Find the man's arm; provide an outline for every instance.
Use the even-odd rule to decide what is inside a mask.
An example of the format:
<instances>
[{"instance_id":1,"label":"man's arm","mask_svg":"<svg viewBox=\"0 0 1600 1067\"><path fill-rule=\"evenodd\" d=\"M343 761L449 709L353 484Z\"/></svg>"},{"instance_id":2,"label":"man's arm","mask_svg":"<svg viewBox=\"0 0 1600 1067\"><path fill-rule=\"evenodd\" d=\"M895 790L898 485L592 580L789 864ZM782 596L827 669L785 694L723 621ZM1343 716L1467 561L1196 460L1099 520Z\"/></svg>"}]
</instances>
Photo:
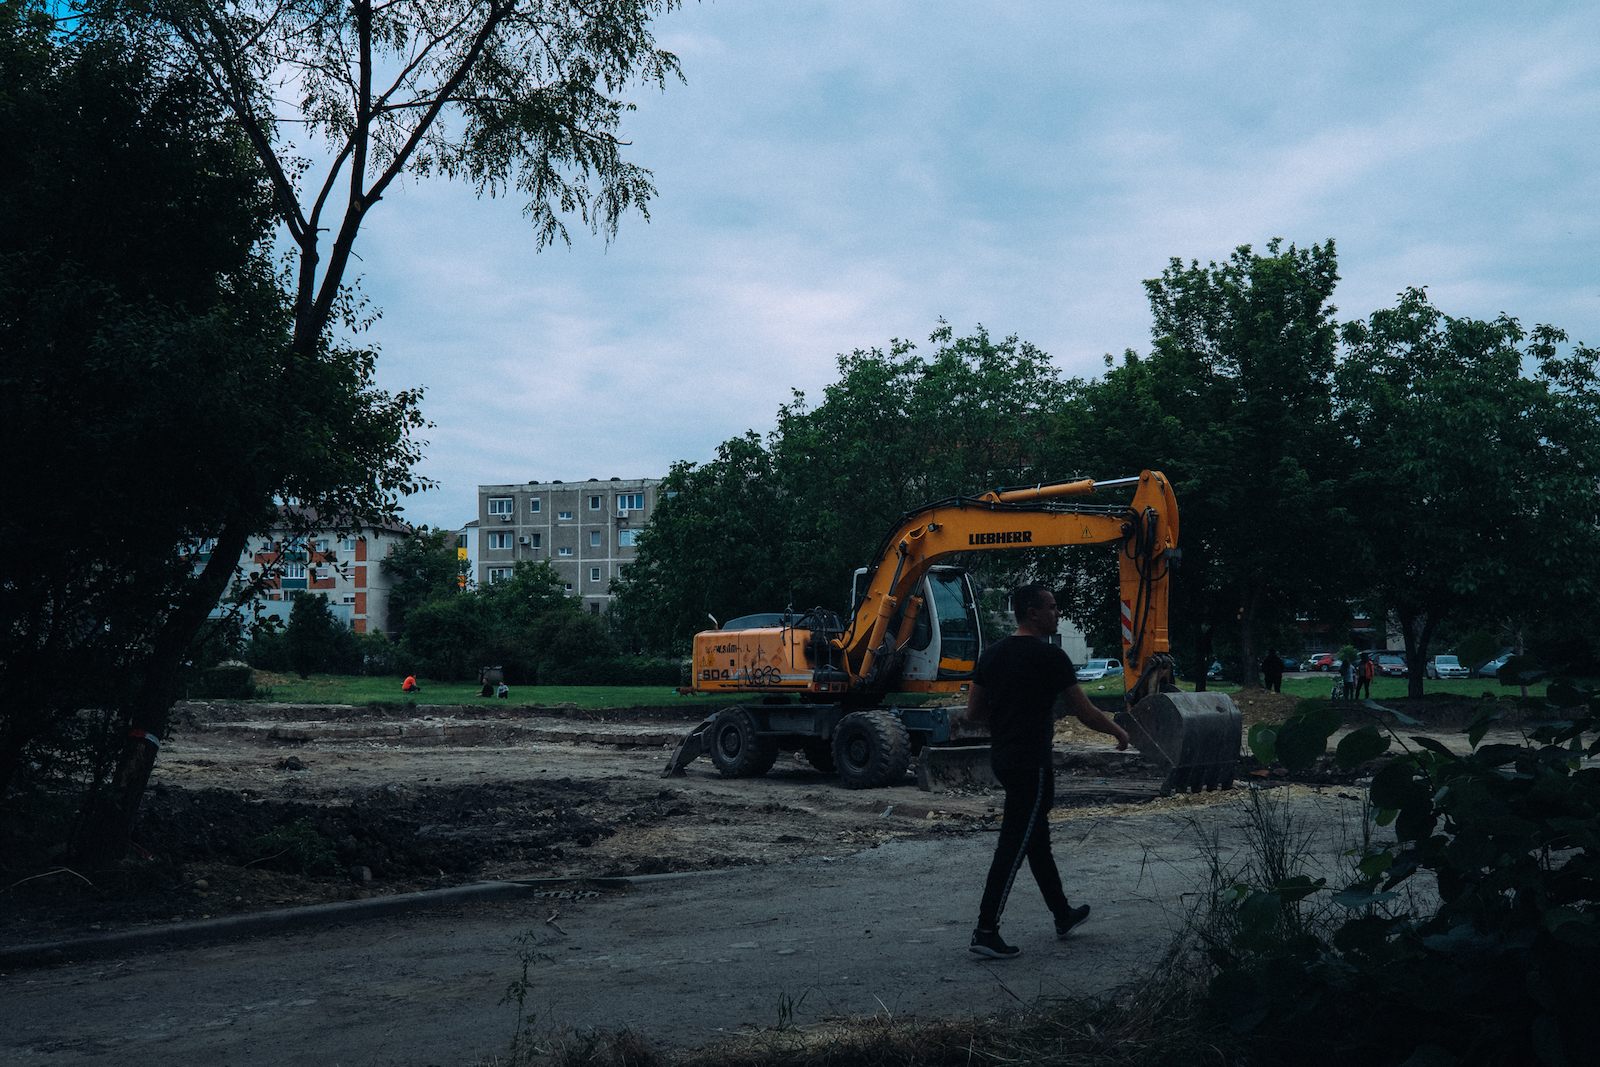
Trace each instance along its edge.
<instances>
[{"instance_id":1,"label":"man's arm","mask_svg":"<svg viewBox=\"0 0 1600 1067\"><path fill-rule=\"evenodd\" d=\"M983 724L987 718L987 712L985 704L985 695L981 686L976 681L969 683L968 697L963 718L967 722L974 724Z\"/></svg>"},{"instance_id":2,"label":"man's arm","mask_svg":"<svg viewBox=\"0 0 1600 1067\"><path fill-rule=\"evenodd\" d=\"M1080 685L1074 684L1065 691L1064 696L1068 711L1084 725L1092 730L1110 735L1117 738L1117 750L1126 750L1131 742L1128 733L1091 702Z\"/></svg>"}]
</instances>

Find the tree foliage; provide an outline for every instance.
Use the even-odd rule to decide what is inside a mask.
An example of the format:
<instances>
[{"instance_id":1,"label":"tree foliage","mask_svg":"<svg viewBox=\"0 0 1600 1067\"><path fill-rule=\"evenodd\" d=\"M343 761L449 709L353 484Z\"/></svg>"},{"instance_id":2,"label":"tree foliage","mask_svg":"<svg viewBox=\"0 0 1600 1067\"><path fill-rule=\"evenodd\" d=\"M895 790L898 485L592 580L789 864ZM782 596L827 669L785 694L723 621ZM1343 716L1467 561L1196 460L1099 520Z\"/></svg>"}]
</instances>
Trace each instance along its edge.
<instances>
[{"instance_id":1,"label":"tree foliage","mask_svg":"<svg viewBox=\"0 0 1600 1067\"><path fill-rule=\"evenodd\" d=\"M847 608L852 572L867 563L887 528L906 511L930 500L1062 475L1048 430L1053 412L1066 403L1072 385L1062 380L1045 352L1012 336L996 341L983 329L960 339L943 323L930 336L931 354L923 357L911 342L897 340L885 349L858 350L838 358L838 380L825 388L821 404L811 408L801 393L778 411L777 426L765 441L753 431L723 443L710 464L676 463L662 484L658 506L618 587L615 612L623 631L654 649L681 651L697 630L741 614L815 607ZM979 571L1002 583L1029 566L1025 559L996 559L992 553L973 561Z\"/></svg>"},{"instance_id":2,"label":"tree foliage","mask_svg":"<svg viewBox=\"0 0 1600 1067\"><path fill-rule=\"evenodd\" d=\"M291 354L292 315L276 283L266 248L273 193L246 142L190 71L168 69L149 51L118 35L68 37L42 8L9 0L0 6L0 152L9 178L0 188L0 428L9 462L0 478L2 748L0 752L0 799L19 765L48 765L73 746L97 787L83 841L91 864L116 860L154 749L128 726L160 737L190 649L231 577L248 531L272 523L278 500L296 500L330 516L390 516L412 482L418 395L374 389L372 353L318 341L308 361ZM101 708L88 736L78 709ZM113 790L99 789L119 761Z\"/></svg>"},{"instance_id":3,"label":"tree foliage","mask_svg":"<svg viewBox=\"0 0 1600 1067\"><path fill-rule=\"evenodd\" d=\"M1259 662L1277 625L1308 607L1338 611L1341 537L1347 527L1341 490L1346 471L1344 443L1333 420L1332 383L1338 337L1331 297L1339 274L1332 240L1306 249L1269 242L1264 255L1242 245L1222 264L1172 261L1160 277L1146 282L1154 319L1152 351L1143 359L1133 353L1084 391L1081 408L1064 421L1064 429L1102 470L1162 469L1172 480L1183 516L1183 561L1174 578L1172 627L1176 644L1201 666L1210 659L1210 634L1221 631L1244 665ZM1245 670L1246 684L1254 684L1254 671Z\"/></svg>"},{"instance_id":4,"label":"tree foliage","mask_svg":"<svg viewBox=\"0 0 1600 1067\"><path fill-rule=\"evenodd\" d=\"M1393 611L1405 638L1411 695L1422 695L1423 670L1435 632L1446 620L1470 610L1479 618L1535 619L1579 615L1596 594L1593 560L1600 543L1600 385L1595 375L1595 352L1580 345L1563 357L1564 333L1543 325L1529 332L1508 315L1489 321L1450 318L1433 306L1422 289L1403 292L1396 306L1344 327L1347 354L1339 373L1343 429L1356 451L1348 482L1361 560L1358 586L1381 613Z\"/></svg>"},{"instance_id":5,"label":"tree foliage","mask_svg":"<svg viewBox=\"0 0 1600 1067\"><path fill-rule=\"evenodd\" d=\"M331 5L316 0L154 0L81 0L75 5L93 25L112 27L135 38L175 69L196 71L209 97L243 133L272 186L274 211L296 253L293 301L295 350L307 357L349 298L345 276L364 217L404 173L470 180L481 195L522 194L540 246L568 237L564 215L609 236L630 207L645 213L654 191L648 171L623 159L617 130L630 105L620 94L638 81L661 86L680 73L675 56L655 46L649 21L675 6L675 0L613 0L593 5L541 0L351 2ZM328 162L320 174L287 128L319 144ZM293 118L283 114L283 99L293 100Z\"/></svg>"}]
</instances>

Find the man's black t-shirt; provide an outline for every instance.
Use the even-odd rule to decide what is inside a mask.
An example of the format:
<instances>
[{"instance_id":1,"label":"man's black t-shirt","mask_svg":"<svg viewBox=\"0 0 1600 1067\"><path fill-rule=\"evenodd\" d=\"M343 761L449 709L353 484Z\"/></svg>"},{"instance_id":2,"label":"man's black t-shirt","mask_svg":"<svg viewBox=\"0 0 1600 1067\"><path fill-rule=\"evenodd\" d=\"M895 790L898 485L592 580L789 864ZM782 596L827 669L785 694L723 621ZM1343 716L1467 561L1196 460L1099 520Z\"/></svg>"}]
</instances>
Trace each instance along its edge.
<instances>
[{"instance_id":1,"label":"man's black t-shirt","mask_svg":"<svg viewBox=\"0 0 1600 1067\"><path fill-rule=\"evenodd\" d=\"M1014 634L985 649L977 664L972 680L984 690L984 710L992 740L991 764L997 769L1028 768L1050 765L1053 734L1053 707L1058 694L1077 683L1074 665L1063 650L1037 637Z\"/></svg>"}]
</instances>

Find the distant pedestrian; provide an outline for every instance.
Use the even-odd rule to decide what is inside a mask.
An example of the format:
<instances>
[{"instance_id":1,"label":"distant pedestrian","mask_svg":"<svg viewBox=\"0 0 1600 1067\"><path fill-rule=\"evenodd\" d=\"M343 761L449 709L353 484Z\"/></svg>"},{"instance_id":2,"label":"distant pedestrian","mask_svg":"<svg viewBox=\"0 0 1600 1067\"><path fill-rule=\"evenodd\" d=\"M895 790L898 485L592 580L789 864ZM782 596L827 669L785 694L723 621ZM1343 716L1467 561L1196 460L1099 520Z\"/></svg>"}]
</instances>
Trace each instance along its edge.
<instances>
[{"instance_id":1,"label":"distant pedestrian","mask_svg":"<svg viewBox=\"0 0 1600 1067\"><path fill-rule=\"evenodd\" d=\"M1359 661L1355 668L1356 680L1355 697L1360 700L1364 691L1367 699L1371 699L1371 683L1376 670L1375 663L1367 652L1360 655Z\"/></svg>"},{"instance_id":2,"label":"distant pedestrian","mask_svg":"<svg viewBox=\"0 0 1600 1067\"><path fill-rule=\"evenodd\" d=\"M1355 670L1353 661L1347 657L1341 659L1340 669L1343 688L1343 700L1354 700L1355 682Z\"/></svg>"},{"instance_id":3,"label":"distant pedestrian","mask_svg":"<svg viewBox=\"0 0 1600 1067\"><path fill-rule=\"evenodd\" d=\"M402 687L402 691L408 693L420 692L420 687L415 676L407 676L404 681Z\"/></svg>"},{"instance_id":4,"label":"distant pedestrian","mask_svg":"<svg viewBox=\"0 0 1600 1067\"><path fill-rule=\"evenodd\" d=\"M498 686L495 694L497 698L509 698L509 688L507 684L502 681Z\"/></svg>"},{"instance_id":5,"label":"distant pedestrian","mask_svg":"<svg viewBox=\"0 0 1600 1067\"><path fill-rule=\"evenodd\" d=\"M1263 663L1263 675L1266 688L1276 692L1281 692L1282 680L1285 667L1284 661L1278 655L1275 650L1271 650Z\"/></svg>"}]
</instances>

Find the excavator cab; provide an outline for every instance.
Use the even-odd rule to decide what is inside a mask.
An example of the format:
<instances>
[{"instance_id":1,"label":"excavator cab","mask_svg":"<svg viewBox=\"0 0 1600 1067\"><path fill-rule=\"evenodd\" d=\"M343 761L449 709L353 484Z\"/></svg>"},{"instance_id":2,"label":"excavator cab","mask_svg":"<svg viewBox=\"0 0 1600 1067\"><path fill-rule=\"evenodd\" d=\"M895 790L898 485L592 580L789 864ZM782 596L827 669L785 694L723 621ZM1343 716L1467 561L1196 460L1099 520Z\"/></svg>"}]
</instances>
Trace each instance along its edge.
<instances>
[{"instance_id":1,"label":"excavator cab","mask_svg":"<svg viewBox=\"0 0 1600 1067\"><path fill-rule=\"evenodd\" d=\"M927 682L965 681L970 678L983 647L976 586L969 572L957 566L932 566L915 591L922 606L915 616L908 640L898 649L900 689L911 692L928 690ZM869 568L860 568L855 572L851 611L853 615L870 579ZM891 631L898 632L904 613L904 608L890 624Z\"/></svg>"}]
</instances>

